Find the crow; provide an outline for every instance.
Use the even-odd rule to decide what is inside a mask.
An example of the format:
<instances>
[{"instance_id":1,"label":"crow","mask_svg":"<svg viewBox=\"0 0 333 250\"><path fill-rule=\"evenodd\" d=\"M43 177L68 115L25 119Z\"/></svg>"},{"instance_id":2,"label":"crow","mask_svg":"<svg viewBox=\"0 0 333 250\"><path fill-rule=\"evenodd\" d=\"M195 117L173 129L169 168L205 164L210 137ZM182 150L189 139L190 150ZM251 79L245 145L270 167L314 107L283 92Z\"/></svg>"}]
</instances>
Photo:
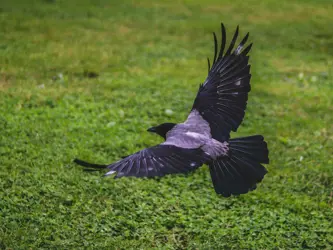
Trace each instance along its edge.
<instances>
[{"instance_id":1,"label":"crow","mask_svg":"<svg viewBox=\"0 0 333 250\"><path fill-rule=\"evenodd\" d=\"M148 129L149 132L155 133L164 138L163 143L147 148L125 157L114 163L107 165L93 164L77 159L73 162L88 168L107 168L108 172L104 176L115 174L115 178L127 176L144 177L160 177L168 174L187 173L195 170L204 164L208 165L215 192L225 197L243 194L256 189L257 183L261 182L267 172L263 164L269 164L267 144L262 135L256 135L231 139L230 132L235 132L243 120L250 90L250 69L248 53L252 47L252 43L245 47L249 34L248 32L235 49L234 48L240 30L238 25L230 44L226 50L226 28L221 22L221 31L222 35L220 47L215 33L213 33L214 43L214 56L212 66L208 57L208 75L206 79L200 86L192 108L184 123L164 123Z\"/></svg>"}]
</instances>

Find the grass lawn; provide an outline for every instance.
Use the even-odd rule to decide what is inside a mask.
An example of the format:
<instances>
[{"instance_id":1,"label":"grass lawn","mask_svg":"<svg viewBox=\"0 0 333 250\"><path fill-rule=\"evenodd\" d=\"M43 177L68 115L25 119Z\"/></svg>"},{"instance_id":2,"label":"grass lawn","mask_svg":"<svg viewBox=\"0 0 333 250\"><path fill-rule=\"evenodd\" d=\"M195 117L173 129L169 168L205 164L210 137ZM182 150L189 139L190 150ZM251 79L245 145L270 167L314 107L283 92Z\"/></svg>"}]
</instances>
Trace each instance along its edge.
<instances>
[{"instance_id":1,"label":"grass lawn","mask_svg":"<svg viewBox=\"0 0 333 250\"><path fill-rule=\"evenodd\" d=\"M286 1L266 0L147 1L73 0L2 0L0 7L0 249L243 249L333 249L333 6L331 1L290 0ZM191 107L199 85L207 75L206 57L213 55L212 31L219 31L221 21L227 26L228 39L239 23L241 36L250 31L250 39L254 44L251 54L252 89L244 122L232 137L263 133L269 146L271 164L267 166L269 172L255 192L226 199L215 194L207 165L188 175L168 176L160 179L102 178L100 172L85 172L71 161L76 157L98 163L110 163L122 156L161 142L160 138L146 132L148 127L167 121L180 122L185 119Z\"/></svg>"}]
</instances>

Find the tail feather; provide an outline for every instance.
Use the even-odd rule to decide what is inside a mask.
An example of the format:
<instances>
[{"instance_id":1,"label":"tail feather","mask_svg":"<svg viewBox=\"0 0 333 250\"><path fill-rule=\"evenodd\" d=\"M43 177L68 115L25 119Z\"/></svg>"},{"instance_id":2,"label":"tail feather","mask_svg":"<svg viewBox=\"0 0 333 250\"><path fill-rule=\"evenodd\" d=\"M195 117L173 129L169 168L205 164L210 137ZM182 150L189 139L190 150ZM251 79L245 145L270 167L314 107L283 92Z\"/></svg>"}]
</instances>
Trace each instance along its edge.
<instances>
[{"instance_id":1,"label":"tail feather","mask_svg":"<svg viewBox=\"0 0 333 250\"><path fill-rule=\"evenodd\" d=\"M231 195L236 195L243 194L256 189L256 184L262 180L267 171L260 163L268 164L269 162L267 144L264 140L263 136L259 135L254 136L244 137L240 138L230 139L229 144L229 156L219 158L210 163L210 171L215 190L218 194L222 194L223 196L228 197Z\"/></svg>"}]
</instances>

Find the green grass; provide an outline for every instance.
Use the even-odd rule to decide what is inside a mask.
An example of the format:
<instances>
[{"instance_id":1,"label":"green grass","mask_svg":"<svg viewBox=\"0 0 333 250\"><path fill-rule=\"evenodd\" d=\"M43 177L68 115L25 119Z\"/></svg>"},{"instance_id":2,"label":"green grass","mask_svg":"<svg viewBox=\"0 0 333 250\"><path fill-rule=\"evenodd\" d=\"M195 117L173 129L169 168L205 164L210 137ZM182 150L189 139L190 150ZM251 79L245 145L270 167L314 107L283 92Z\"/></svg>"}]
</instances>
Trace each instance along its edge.
<instances>
[{"instance_id":1,"label":"green grass","mask_svg":"<svg viewBox=\"0 0 333 250\"><path fill-rule=\"evenodd\" d=\"M333 102L333 28L333 6L331 1L292 0L283 2L274 0L228 1L132 1L84 0L78 1L52 0L9 0L0 2L0 249L261 249L332 249L333 243ZM72 163L73 158L78 157L92 162L111 163L121 156L161 142L160 138L146 132L147 127L168 121L181 122L187 117L200 82L206 78L206 56L213 56L211 31L218 31L221 20L226 24L229 37L239 23L242 35L249 31L254 45L251 55L252 89L244 122L235 136L263 134L269 144L271 164L267 166L269 171L257 190L246 195L226 199L215 194L206 166L188 175L167 176L161 179L101 178L101 173L88 173ZM166 115L166 109L171 109L174 113ZM88 77L96 72L99 77Z\"/></svg>"}]
</instances>

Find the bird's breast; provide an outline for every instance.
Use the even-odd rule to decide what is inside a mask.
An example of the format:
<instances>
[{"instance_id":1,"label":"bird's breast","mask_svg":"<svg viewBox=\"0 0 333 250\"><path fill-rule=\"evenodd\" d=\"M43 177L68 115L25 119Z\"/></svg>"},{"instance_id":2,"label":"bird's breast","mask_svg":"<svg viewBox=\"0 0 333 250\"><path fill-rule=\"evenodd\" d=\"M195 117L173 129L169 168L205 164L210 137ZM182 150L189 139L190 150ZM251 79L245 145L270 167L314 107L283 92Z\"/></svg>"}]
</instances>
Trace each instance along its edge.
<instances>
[{"instance_id":1,"label":"bird's breast","mask_svg":"<svg viewBox=\"0 0 333 250\"><path fill-rule=\"evenodd\" d=\"M162 144L168 145L172 145L183 148L191 148L191 149L195 148L199 148L203 146L209 139L209 137L205 135L182 128L178 128L178 130L176 130L171 133L167 134L167 138L165 142Z\"/></svg>"},{"instance_id":2,"label":"bird's breast","mask_svg":"<svg viewBox=\"0 0 333 250\"><path fill-rule=\"evenodd\" d=\"M205 135L200 133L189 131L187 131L186 133L185 131L185 135L190 138L192 138L194 140L200 140L204 141L210 138Z\"/></svg>"}]
</instances>

